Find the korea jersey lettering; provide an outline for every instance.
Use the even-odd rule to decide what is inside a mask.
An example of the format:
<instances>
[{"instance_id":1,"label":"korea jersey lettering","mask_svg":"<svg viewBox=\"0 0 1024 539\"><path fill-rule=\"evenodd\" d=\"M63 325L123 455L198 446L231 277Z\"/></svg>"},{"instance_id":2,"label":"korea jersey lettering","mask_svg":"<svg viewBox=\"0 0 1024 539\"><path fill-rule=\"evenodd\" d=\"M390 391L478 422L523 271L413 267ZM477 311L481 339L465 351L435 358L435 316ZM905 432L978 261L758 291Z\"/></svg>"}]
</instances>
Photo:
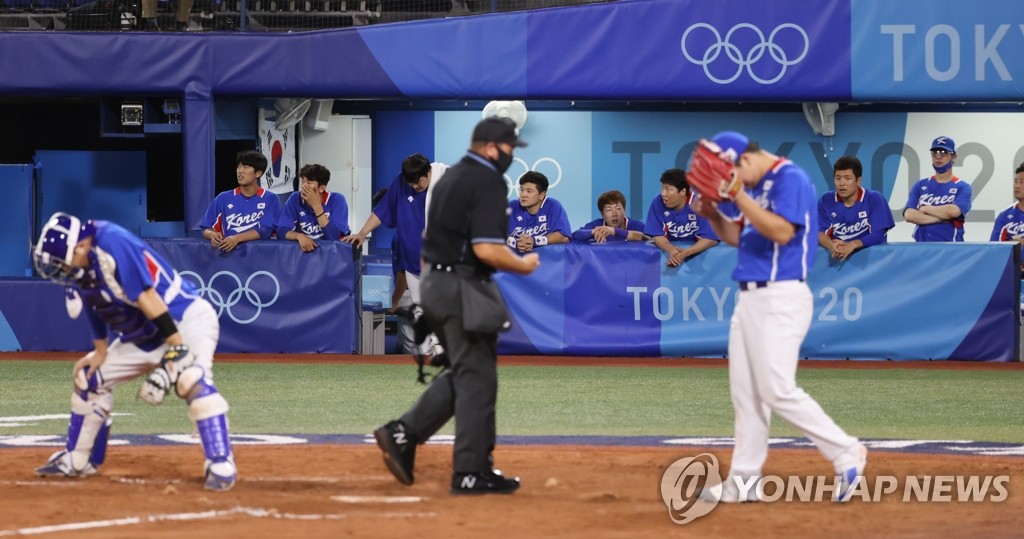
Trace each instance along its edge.
<instances>
[{"instance_id":1,"label":"korea jersey lettering","mask_svg":"<svg viewBox=\"0 0 1024 539\"><path fill-rule=\"evenodd\" d=\"M907 200L906 208L918 209L924 206L938 206L954 204L960 209L961 215L952 221L917 226L913 234L914 241L923 242L935 242L964 241L964 223L966 214L970 211L972 202L972 189L970 185L957 177L953 177L951 181L942 183L935 180L934 176L919 180L911 189Z\"/></svg>"},{"instance_id":2,"label":"korea jersey lettering","mask_svg":"<svg viewBox=\"0 0 1024 539\"><path fill-rule=\"evenodd\" d=\"M225 191L219 194L210 205L201 223L201 228L210 228L222 233L226 237L232 236L254 229L260 234L260 239L268 239L274 230L280 209L280 202L277 194L260 188L252 197L243 196L239 187L229 191Z\"/></svg>"},{"instance_id":3,"label":"korea jersey lettering","mask_svg":"<svg viewBox=\"0 0 1024 539\"><path fill-rule=\"evenodd\" d=\"M886 234L894 225L894 219L886 201L880 193L861 187L852 206L847 207L836 191L829 191L822 196L818 203L819 231L825 233L829 238L845 241L860 240L865 247L887 242Z\"/></svg>"},{"instance_id":4,"label":"korea jersey lettering","mask_svg":"<svg viewBox=\"0 0 1024 539\"><path fill-rule=\"evenodd\" d=\"M279 239L286 239L286 234L289 230L300 232L314 239L327 239L336 240L348 235L350 231L348 223L348 208L347 203L343 195L327 191L321 194L322 207L330 220L325 230L321 228L311 208L302 201L301 193L297 191L291 194L282 209L277 225L277 234Z\"/></svg>"},{"instance_id":5,"label":"korea jersey lettering","mask_svg":"<svg viewBox=\"0 0 1024 539\"><path fill-rule=\"evenodd\" d=\"M747 193L762 207L784 218L796 227L794 236L784 245L777 244L764 236L749 222L745 222L740 235L737 257L737 265L731 277L737 281L773 281L805 279L813 266L817 245L817 197L812 182L806 172L788 160L781 158L754 188L746 188ZM720 213L734 221L738 221L742 216L735 202L723 202L718 205Z\"/></svg>"},{"instance_id":6,"label":"korea jersey lettering","mask_svg":"<svg viewBox=\"0 0 1024 539\"><path fill-rule=\"evenodd\" d=\"M568 238L571 234L569 221L562 205L556 200L552 198L544 198L536 215L532 215L522 207L518 199L509 202L510 212L508 230L508 239L512 240L521 236L533 236L546 235L557 231Z\"/></svg>"},{"instance_id":7,"label":"korea jersey lettering","mask_svg":"<svg viewBox=\"0 0 1024 539\"><path fill-rule=\"evenodd\" d=\"M990 240L993 241L1015 241L1024 238L1024 210L1021 209L1019 203L1014 205L999 213L995 220Z\"/></svg>"},{"instance_id":8,"label":"korea jersey lettering","mask_svg":"<svg viewBox=\"0 0 1024 539\"><path fill-rule=\"evenodd\" d=\"M425 224L425 210L427 191L417 192L399 175L391 184L385 196L373 209L373 214L377 216L382 225L396 229L396 239L398 243L399 267L403 270L414 275L419 275L423 232Z\"/></svg>"},{"instance_id":9,"label":"korea jersey lettering","mask_svg":"<svg viewBox=\"0 0 1024 539\"><path fill-rule=\"evenodd\" d=\"M682 241L695 242L699 239L708 239L718 241L719 239L706 219L693 211L689 202L677 210L669 209L664 203L660 195L656 195L651 202L645 223L644 233L652 237L664 236L673 241Z\"/></svg>"},{"instance_id":10,"label":"korea jersey lettering","mask_svg":"<svg viewBox=\"0 0 1024 539\"><path fill-rule=\"evenodd\" d=\"M643 221L626 218L626 225L625 229L617 229L615 234L607 237L605 241L611 242L616 241L626 241L629 232L632 231L644 232L645 225ZM600 226L605 226L603 218L598 218L586 224L572 234L571 239L578 241L594 241L593 230Z\"/></svg>"},{"instance_id":11,"label":"korea jersey lettering","mask_svg":"<svg viewBox=\"0 0 1024 539\"><path fill-rule=\"evenodd\" d=\"M193 283L183 279L166 260L138 238L120 226L106 221L94 221L95 231L93 246L88 255L89 263L83 277L73 283L85 305L89 307L86 312L94 339L106 339L108 327L124 342L132 342L147 352L158 347L164 342L157 328L138 307L137 300L146 289L153 288L166 304L172 317L180 322L185 311L199 296Z\"/></svg>"}]
</instances>

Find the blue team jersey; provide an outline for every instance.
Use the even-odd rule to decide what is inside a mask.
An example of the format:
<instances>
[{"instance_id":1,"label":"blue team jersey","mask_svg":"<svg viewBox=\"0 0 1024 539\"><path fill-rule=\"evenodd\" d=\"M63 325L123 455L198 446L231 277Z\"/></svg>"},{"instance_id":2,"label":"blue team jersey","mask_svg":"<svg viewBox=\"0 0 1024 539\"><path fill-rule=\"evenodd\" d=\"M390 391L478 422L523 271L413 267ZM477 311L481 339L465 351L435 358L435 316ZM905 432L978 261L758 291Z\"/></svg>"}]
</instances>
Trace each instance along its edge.
<instances>
[{"instance_id":1,"label":"blue team jersey","mask_svg":"<svg viewBox=\"0 0 1024 539\"><path fill-rule=\"evenodd\" d=\"M96 221L92 248L88 254L89 264L83 277L75 281L74 285L83 301L89 308L87 312L94 340L107 337L107 328L115 332L122 341L131 342L146 350L152 350L164 342L154 323L147 318L138 307L137 300L146 289L153 288L167 305L171 316L180 322L186 309L199 298L195 286L189 281L183 280L168 262L137 237L118 225L105 221Z\"/></svg>"},{"instance_id":2,"label":"blue team jersey","mask_svg":"<svg viewBox=\"0 0 1024 539\"><path fill-rule=\"evenodd\" d=\"M536 215L532 215L522 207L518 199L509 202L510 213L509 217L508 236L509 241L520 236L534 236L545 235L555 232L559 232L567 238L571 236L571 228L566 214L562 205L556 200L552 198L544 198Z\"/></svg>"},{"instance_id":3,"label":"blue team jersey","mask_svg":"<svg viewBox=\"0 0 1024 539\"><path fill-rule=\"evenodd\" d=\"M417 192L399 176L392 183L383 199L373 208L373 212L385 227L395 228L399 255L398 260L400 269L419 276L423 233L425 225L425 209L427 190Z\"/></svg>"},{"instance_id":4,"label":"blue team jersey","mask_svg":"<svg viewBox=\"0 0 1024 539\"><path fill-rule=\"evenodd\" d=\"M226 237L232 236L254 229L258 231L261 239L268 239L274 231L280 209L280 202L277 194L260 188L253 196L247 197L242 194L240 187L220 193L209 206L200 226L204 228L210 228L222 233Z\"/></svg>"},{"instance_id":5,"label":"blue team jersey","mask_svg":"<svg viewBox=\"0 0 1024 539\"><path fill-rule=\"evenodd\" d=\"M1012 241L1024 238L1024 210L1021 209L1019 203L1015 203L1014 205L999 213L995 220L990 240L993 241Z\"/></svg>"},{"instance_id":6,"label":"blue team jersey","mask_svg":"<svg viewBox=\"0 0 1024 539\"><path fill-rule=\"evenodd\" d=\"M695 242L699 239L708 239L718 241L719 239L705 218L695 213L688 202L677 211L666 207L660 195L656 195L651 202L645 223L644 233L652 237L666 236L670 241L682 241Z\"/></svg>"},{"instance_id":7,"label":"blue team jersey","mask_svg":"<svg viewBox=\"0 0 1024 539\"><path fill-rule=\"evenodd\" d=\"M289 230L300 232L314 239L327 239L336 240L348 235L350 231L348 223L348 208L347 203L343 195L327 191L321 194L322 207L330 220L325 230L321 228L310 207L304 203L300 192L296 191L290 195L281 211L277 224L277 234L279 239L286 239L286 234Z\"/></svg>"},{"instance_id":8,"label":"blue team jersey","mask_svg":"<svg viewBox=\"0 0 1024 539\"><path fill-rule=\"evenodd\" d=\"M779 245L765 237L748 222L743 225L738 246L737 265L731 277L738 281L773 281L805 279L813 266L817 245L817 198L813 184L806 172L788 160L781 158L753 189L747 188L747 193L762 207L782 217L796 227L794 236L784 245ZM718 210L728 218L738 222L742 214L734 202L721 202Z\"/></svg>"},{"instance_id":9,"label":"blue team jersey","mask_svg":"<svg viewBox=\"0 0 1024 539\"><path fill-rule=\"evenodd\" d=\"M616 229L616 234L612 236L607 237L606 241L610 242L615 241L626 241L628 231L635 231L644 233L645 225L643 221L626 218L626 225L625 229ZM589 222L579 229L573 232L571 239L577 241L587 241L594 242L592 231L597 227L604 226L604 221L602 217Z\"/></svg>"},{"instance_id":10,"label":"blue team jersey","mask_svg":"<svg viewBox=\"0 0 1024 539\"><path fill-rule=\"evenodd\" d=\"M950 182L937 182L934 177L920 179L910 190L906 207L916 209L925 206L938 206L954 204L960 209L961 215L952 221L917 226L913 234L914 241L923 242L935 242L964 241L964 223L966 214L970 211L972 202L972 188L968 183L954 176Z\"/></svg>"},{"instance_id":11,"label":"blue team jersey","mask_svg":"<svg viewBox=\"0 0 1024 539\"><path fill-rule=\"evenodd\" d=\"M823 232L830 238L843 241L860 240L864 247L887 242L886 234L895 224L891 212L885 199L880 193L860 187L853 206L847 207L841 199L836 191L830 191L824 194L818 202L819 232Z\"/></svg>"}]
</instances>

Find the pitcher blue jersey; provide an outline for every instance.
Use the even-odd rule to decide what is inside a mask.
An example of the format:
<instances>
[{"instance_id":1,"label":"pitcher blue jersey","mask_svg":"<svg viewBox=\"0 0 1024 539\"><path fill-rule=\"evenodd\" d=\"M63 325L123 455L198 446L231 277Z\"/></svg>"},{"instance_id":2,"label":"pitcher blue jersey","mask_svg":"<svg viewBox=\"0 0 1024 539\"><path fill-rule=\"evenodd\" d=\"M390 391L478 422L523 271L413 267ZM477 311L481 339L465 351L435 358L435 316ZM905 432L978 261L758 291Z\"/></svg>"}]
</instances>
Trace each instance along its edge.
<instances>
[{"instance_id":1,"label":"pitcher blue jersey","mask_svg":"<svg viewBox=\"0 0 1024 539\"><path fill-rule=\"evenodd\" d=\"M399 268L414 275L419 275L423 232L425 225L425 205L428 191L416 192L399 174L388 189L386 195L372 210L384 226L396 229L396 239L398 243L398 258Z\"/></svg>"},{"instance_id":2,"label":"pitcher blue jersey","mask_svg":"<svg viewBox=\"0 0 1024 539\"><path fill-rule=\"evenodd\" d=\"M781 158L754 188L746 188L747 193L762 207L782 217L796 227L794 236L784 245L779 245L765 237L750 222L745 222L739 238L737 265L731 277L737 281L775 281L805 279L813 266L817 245L817 198L813 184L806 172L788 160ZM734 202L721 202L718 210L732 221L740 221L741 213Z\"/></svg>"},{"instance_id":3,"label":"pitcher blue jersey","mask_svg":"<svg viewBox=\"0 0 1024 539\"><path fill-rule=\"evenodd\" d=\"M281 211L277 224L277 234L279 239L286 239L286 233L291 230L303 233L314 239L327 239L336 240L348 235L350 231L348 223L348 208L347 203L343 195L327 191L321 194L321 201L323 208L329 219L326 229L321 229L311 208L302 201L301 193L297 191L290 195Z\"/></svg>"},{"instance_id":4,"label":"pitcher blue jersey","mask_svg":"<svg viewBox=\"0 0 1024 539\"><path fill-rule=\"evenodd\" d=\"M660 195L656 195L650 204L645 224L644 233L652 237L666 236L670 241L682 241L695 242L699 239L708 239L718 241L719 239L706 219L693 211L689 203L677 210L673 210L665 205Z\"/></svg>"},{"instance_id":5,"label":"pitcher blue jersey","mask_svg":"<svg viewBox=\"0 0 1024 539\"><path fill-rule=\"evenodd\" d=\"M960 209L961 215L952 221L917 226L913 234L914 241L923 242L937 242L964 241L964 223L966 214L970 211L972 202L972 188L968 183L954 176L950 182L937 182L934 177L920 179L910 190L906 207L916 209L925 206L938 206L954 204Z\"/></svg>"},{"instance_id":6,"label":"pitcher blue jersey","mask_svg":"<svg viewBox=\"0 0 1024 539\"><path fill-rule=\"evenodd\" d=\"M819 232L823 232L830 238L843 241L860 240L865 247L887 242L886 234L895 224L891 212L885 199L880 193L860 187L854 204L850 207L846 206L836 191L829 191L822 196L818 202Z\"/></svg>"},{"instance_id":7,"label":"pitcher blue jersey","mask_svg":"<svg viewBox=\"0 0 1024 539\"><path fill-rule=\"evenodd\" d=\"M532 215L522 207L518 199L509 202L509 207L511 212L509 216L508 235L509 240L523 236L534 236L545 235L558 231L567 238L571 236L571 228L566 214L562 205L556 200L552 198L544 198L536 215Z\"/></svg>"},{"instance_id":8,"label":"pitcher blue jersey","mask_svg":"<svg viewBox=\"0 0 1024 539\"><path fill-rule=\"evenodd\" d=\"M1021 209L1019 204L1015 203L1014 205L999 213L995 220L990 240L993 241L1012 241L1024 238L1024 210Z\"/></svg>"},{"instance_id":9,"label":"pitcher blue jersey","mask_svg":"<svg viewBox=\"0 0 1024 539\"><path fill-rule=\"evenodd\" d=\"M268 239L274 230L280 209L280 202L277 194L260 188L252 197L245 197L239 188L219 193L208 208L200 226L204 228L210 228L222 233L226 237L232 236L254 229L258 231L261 239Z\"/></svg>"},{"instance_id":10,"label":"pitcher blue jersey","mask_svg":"<svg viewBox=\"0 0 1024 539\"><path fill-rule=\"evenodd\" d=\"M626 218L626 225L625 229L616 229L615 235L608 236L606 241L626 241L628 232L633 231L644 233L645 223L642 221ZM597 227L604 226L604 222L603 218L598 218L586 224L572 234L571 239L578 241L594 241L593 234L593 230Z\"/></svg>"},{"instance_id":11,"label":"pitcher blue jersey","mask_svg":"<svg viewBox=\"0 0 1024 539\"><path fill-rule=\"evenodd\" d=\"M137 237L118 225L107 221L95 221L93 245L88 254L89 264L82 277L73 282L84 304L90 308L85 310L90 324L93 339L104 339L108 336L107 327L125 342L131 342L148 351L159 347L163 342L155 324L146 317L138 307L137 300L146 289L153 288L167 305L171 315L176 321L180 321L186 309L195 301L202 301L191 281L183 280L168 262Z\"/></svg>"}]
</instances>

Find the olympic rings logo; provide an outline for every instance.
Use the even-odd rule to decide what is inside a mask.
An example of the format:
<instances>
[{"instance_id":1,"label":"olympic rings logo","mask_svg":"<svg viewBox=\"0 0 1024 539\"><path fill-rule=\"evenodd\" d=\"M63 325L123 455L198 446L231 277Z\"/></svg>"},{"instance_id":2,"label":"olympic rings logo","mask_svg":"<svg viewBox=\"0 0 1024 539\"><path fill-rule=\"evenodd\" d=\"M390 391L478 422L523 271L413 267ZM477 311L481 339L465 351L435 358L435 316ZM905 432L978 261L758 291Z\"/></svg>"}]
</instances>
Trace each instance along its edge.
<instances>
[{"instance_id":1,"label":"olympic rings logo","mask_svg":"<svg viewBox=\"0 0 1024 539\"><path fill-rule=\"evenodd\" d=\"M774 29L766 39L761 29L749 23L740 23L730 29L723 38L716 28L706 23L698 23L689 27L682 36L680 44L683 55L693 64L701 66L709 79L718 84L729 84L736 80L745 69L750 77L756 82L763 85L774 84L784 76L788 68L802 61L809 51L809 38L805 30L796 24L788 23L781 24ZM794 30L803 41L802 51L795 58L791 58L784 48L777 43L777 39L783 30ZM694 31L700 29L709 31L715 41L700 55L691 54L688 44L688 39ZM769 78L759 76L754 70L754 65L764 58L766 52L780 67L778 73ZM728 60L735 64L735 72L724 79L712 73L710 65L720 58L723 52ZM737 32L743 30L751 30L758 40L745 55L734 42Z\"/></svg>"},{"instance_id":2,"label":"olympic rings logo","mask_svg":"<svg viewBox=\"0 0 1024 539\"><path fill-rule=\"evenodd\" d=\"M275 275L267 271L258 271L249 276L243 285L241 279L234 273L226 270L214 273L206 284L197 273L190 271L182 271L178 273L183 277L189 276L199 288L199 294L217 308L218 319L226 311L231 320L239 324L249 324L255 321L260 315L263 309L274 305L280 296L281 286ZM254 279L261 276L269 278L273 289L272 297L265 302L259 291L253 288ZM255 309L255 313L249 318L239 318L233 310L244 298L249 306ZM226 277L229 282L228 288L234 286L233 290L225 295L221 291L214 287L214 282L220 277ZM264 290L268 287L260 287Z\"/></svg>"},{"instance_id":3,"label":"olympic rings logo","mask_svg":"<svg viewBox=\"0 0 1024 539\"><path fill-rule=\"evenodd\" d=\"M512 177L508 170L503 176L508 188L508 199L518 199L518 181L526 172L533 171L543 172L549 179L549 183L548 190L552 189L558 185L562 179L563 174L563 170L559 162L553 158L549 157L543 157L536 160L532 166L519 157L514 157L512 166L518 165L523 168L523 172ZM539 169L542 168L547 169L553 167L553 174ZM549 166L541 166L546 164Z\"/></svg>"}]
</instances>

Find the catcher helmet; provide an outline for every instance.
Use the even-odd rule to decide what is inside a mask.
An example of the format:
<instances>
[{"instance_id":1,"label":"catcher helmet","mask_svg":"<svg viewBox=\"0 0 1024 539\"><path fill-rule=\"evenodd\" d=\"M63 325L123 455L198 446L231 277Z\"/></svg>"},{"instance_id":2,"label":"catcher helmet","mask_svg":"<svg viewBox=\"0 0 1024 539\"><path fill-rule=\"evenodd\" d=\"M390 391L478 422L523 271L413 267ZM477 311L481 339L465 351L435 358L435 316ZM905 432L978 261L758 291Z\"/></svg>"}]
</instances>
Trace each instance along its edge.
<instances>
[{"instance_id":1,"label":"catcher helmet","mask_svg":"<svg viewBox=\"0 0 1024 539\"><path fill-rule=\"evenodd\" d=\"M57 211L44 226L39 239L32 252L35 270L44 278L60 282L75 280L84 274L84 268L75 268L71 265L75 247L81 240L93 235L95 231L92 222L88 221L83 224L79 218Z\"/></svg>"}]
</instances>

